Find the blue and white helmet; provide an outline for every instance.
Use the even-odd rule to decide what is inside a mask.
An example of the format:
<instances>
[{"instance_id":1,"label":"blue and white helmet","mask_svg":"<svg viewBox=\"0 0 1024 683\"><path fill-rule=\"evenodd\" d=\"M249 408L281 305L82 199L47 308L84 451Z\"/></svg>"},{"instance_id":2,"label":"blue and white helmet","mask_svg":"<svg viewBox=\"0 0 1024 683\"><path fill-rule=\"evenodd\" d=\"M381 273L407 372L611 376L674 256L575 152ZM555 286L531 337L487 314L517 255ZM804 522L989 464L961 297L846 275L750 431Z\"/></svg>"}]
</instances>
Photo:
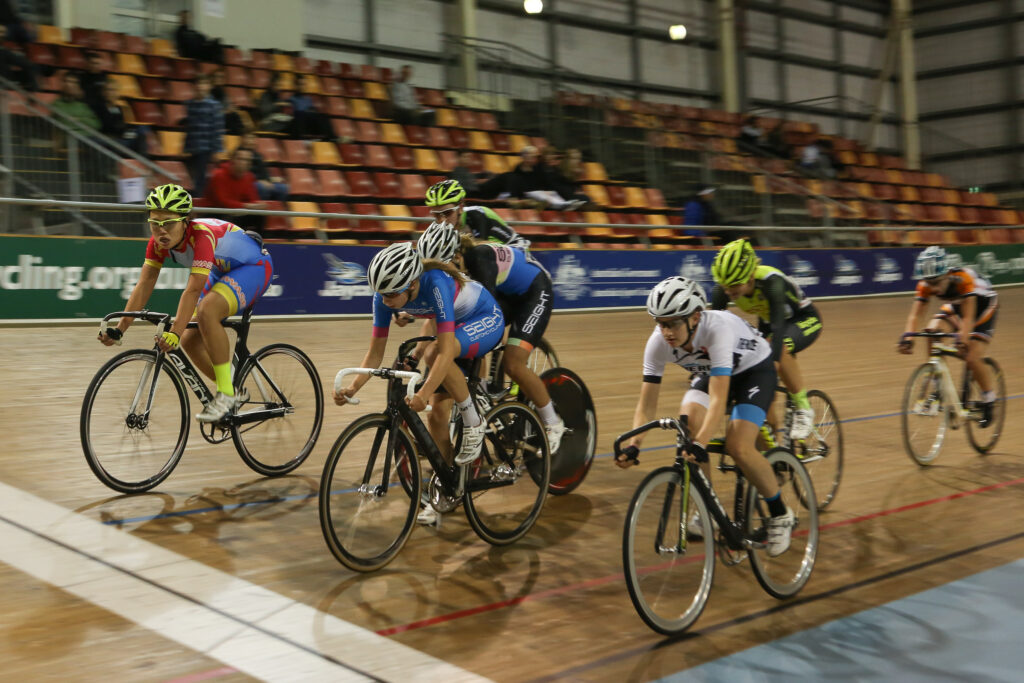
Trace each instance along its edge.
<instances>
[{"instance_id":1,"label":"blue and white helmet","mask_svg":"<svg viewBox=\"0 0 1024 683\"><path fill-rule=\"evenodd\" d=\"M915 263L914 274L914 279L929 279L938 277L944 275L950 271L951 267L946 251L942 247L936 246L929 246L918 255Z\"/></svg>"}]
</instances>

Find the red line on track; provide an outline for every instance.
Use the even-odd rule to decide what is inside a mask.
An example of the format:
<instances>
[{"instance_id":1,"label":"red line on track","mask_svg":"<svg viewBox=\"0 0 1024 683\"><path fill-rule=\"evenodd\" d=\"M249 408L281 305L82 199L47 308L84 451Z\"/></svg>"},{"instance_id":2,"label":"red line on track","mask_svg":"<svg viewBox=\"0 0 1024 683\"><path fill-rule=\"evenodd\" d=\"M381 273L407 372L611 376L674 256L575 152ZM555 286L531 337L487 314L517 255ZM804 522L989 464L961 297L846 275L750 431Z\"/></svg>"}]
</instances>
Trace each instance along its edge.
<instances>
[{"instance_id":1,"label":"red line on track","mask_svg":"<svg viewBox=\"0 0 1024 683\"><path fill-rule=\"evenodd\" d=\"M514 606L529 601L538 600L563 594L593 588L624 579L624 574L617 574L588 580L557 588L550 589L507 600L481 605L396 626L386 628L376 631L377 635L387 636L436 625L479 614ZM1024 483L1024 477L997 483L932 499L909 504L819 526L820 531L837 528L911 510Z\"/></svg>"}]
</instances>

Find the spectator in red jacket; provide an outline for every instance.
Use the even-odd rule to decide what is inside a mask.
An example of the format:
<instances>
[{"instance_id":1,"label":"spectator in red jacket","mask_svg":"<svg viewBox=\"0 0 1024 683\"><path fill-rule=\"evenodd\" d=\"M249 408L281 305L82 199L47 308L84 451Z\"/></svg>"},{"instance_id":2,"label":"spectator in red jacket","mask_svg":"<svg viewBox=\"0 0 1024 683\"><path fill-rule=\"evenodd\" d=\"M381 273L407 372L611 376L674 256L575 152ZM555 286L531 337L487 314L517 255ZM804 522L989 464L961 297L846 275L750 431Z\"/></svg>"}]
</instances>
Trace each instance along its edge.
<instances>
[{"instance_id":1,"label":"spectator in red jacket","mask_svg":"<svg viewBox=\"0 0 1024 683\"><path fill-rule=\"evenodd\" d=\"M258 210L264 209L268 206L260 200L256 184L256 177L250 170L252 162L252 151L240 146L232 154L228 161L222 162L211 175L207 184L205 199L208 205L221 208L242 208ZM262 217L244 216L230 216L227 218L236 224L249 229L261 230L264 222Z\"/></svg>"}]
</instances>

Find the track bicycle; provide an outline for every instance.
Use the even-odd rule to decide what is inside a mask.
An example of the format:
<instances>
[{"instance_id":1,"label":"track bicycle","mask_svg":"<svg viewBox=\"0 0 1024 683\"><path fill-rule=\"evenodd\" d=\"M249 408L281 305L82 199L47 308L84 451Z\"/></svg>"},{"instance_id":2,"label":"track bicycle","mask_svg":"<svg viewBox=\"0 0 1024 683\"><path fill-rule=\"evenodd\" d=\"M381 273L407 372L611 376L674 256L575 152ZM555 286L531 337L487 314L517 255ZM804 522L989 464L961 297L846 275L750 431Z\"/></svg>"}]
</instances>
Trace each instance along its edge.
<instances>
[{"instance_id":1,"label":"track bicycle","mask_svg":"<svg viewBox=\"0 0 1024 683\"><path fill-rule=\"evenodd\" d=\"M204 407L215 398L181 348L164 353L155 343L153 348L125 350L105 363L92 379L85 394L80 417L80 435L86 462L102 484L122 493L146 492L164 481L179 463L187 444L191 424L188 391L192 391ZM242 398L238 410L217 424L201 424L202 438L214 445L232 439L241 458L251 469L264 476L287 475L303 463L317 442L323 419L323 394L319 376L310 358L295 346L281 343L270 344L250 353L247 344L252 312L250 308L239 318L222 320L223 325L237 333L232 362L236 394ZM110 313L99 324L102 332L114 318L130 317L156 325L158 335L172 327L172 315L144 310ZM191 321L187 327L196 328L198 323Z\"/></svg>"},{"instance_id":2,"label":"track bicycle","mask_svg":"<svg viewBox=\"0 0 1024 683\"><path fill-rule=\"evenodd\" d=\"M636 611L650 628L665 635L680 635L699 618L708 600L714 577L716 549L726 564L737 564L746 552L755 577L765 591L779 599L795 596L811 577L818 546L818 514L816 506L804 507L796 502L815 499L812 481L798 457L779 446L764 453L779 481L783 501L794 513L791 547L778 557L769 557L766 549L768 505L721 449L718 470L736 474L732 519L698 464L685 455L691 440L686 427L673 417L655 420L620 435L613 444L616 457L622 453L622 443L638 434L657 428L676 432L676 454L674 464L651 471L639 485L629 505L623 532L623 565L628 590ZM703 537L699 539L687 532L695 513L699 516Z\"/></svg>"},{"instance_id":3,"label":"track bicycle","mask_svg":"<svg viewBox=\"0 0 1024 683\"><path fill-rule=\"evenodd\" d=\"M834 499L840 484L844 465L843 437L840 418L834 404L828 395L817 389L807 390L807 397L815 416L811 434L805 439L795 441L790 437L796 405L785 386L777 386L776 392L783 395L785 402L783 428L770 435L762 432L762 436L771 436L765 439L765 447L771 448L777 445L792 451L801 461L814 483L817 496L817 507L819 511L824 511ZM806 507L809 502L802 500L802 504Z\"/></svg>"},{"instance_id":4,"label":"track bicycle","mask_svg":"<svg viewBox=\"0 0 1024 683\"><path fill-rule=\"evenodd\" d=\"M944 443L947 429L957 429L965 423L969 443L979 454L986 454L994 448L1001 434L1005 418L1006 395L1005 378L998 364L991 358L984 359L995 379L996 397L990 424L983 429L978 423L982 416L981 389L966 363L959 389L946 358L960 357L957 348L940 342L945 339L958 339L959 334L943 332L921 332L904 335L908 338L924 338L930 340L929 360L915 369L906 386L901 414L901 422L904 445L909 456L921 467L934 462Z\"/></svg>"},{"instance_id":5,"label":"track bicycle","mask_svg":"<svg viewBox=\"0 0 1024 683\"><path fill-rule=\"evenodd\" d=\"M527 404L517 401L500 402L482 416L487 426L481 454L475 461L461 466L448 463L417 413L404 402L424 376L419 372L399 369L415 344L435 338L417 337L402 343L393 368L345 368L335 378L335 392L341 389L344 378L355 373L387 379L387 404L383 412L365 415L352 422L338 437L327 456L319 489L319 520L325 540L335 559L354 571L369 572L385 566L400 552L411 534L422 498L443 514L462 504L470 524L479 537L494 545L507 545L519 539L533 527L543 507L550 478L551 464L545 433L539 417ZM419 457L424 457L434 470L423 496Z\"/></svg>"}]
</instances>

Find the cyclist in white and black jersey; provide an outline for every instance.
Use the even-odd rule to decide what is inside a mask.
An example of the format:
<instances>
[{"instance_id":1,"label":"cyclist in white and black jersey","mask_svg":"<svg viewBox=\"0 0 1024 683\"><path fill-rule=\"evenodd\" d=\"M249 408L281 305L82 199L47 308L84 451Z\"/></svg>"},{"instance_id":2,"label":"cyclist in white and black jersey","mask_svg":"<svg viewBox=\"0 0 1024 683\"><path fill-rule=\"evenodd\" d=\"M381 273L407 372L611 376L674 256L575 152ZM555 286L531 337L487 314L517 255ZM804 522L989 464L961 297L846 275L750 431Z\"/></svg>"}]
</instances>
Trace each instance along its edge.
<instances>
[{"instance_id":1,"label":"cyclist in white and black jersey","mask_svg":"<svg viewBox=\"0 0 1024 683\"><path fill-rule=\"evenodd\" d=\"M777 378L769 344L754 328L737 316L727 311L708 311L705 293L698 283L683 277L671 277L658 284L648 296L647 311L658 323L646 345L641 389L633 420L633 429L654 419L665 366L672 363L692 372L691 385L683 399L680 418L690 428L693 435L690 452L711 479L706 446L717 426L717 419L704 419L709 415L717 417L731 407L731 416L726 433L726 447L747 478L765 499L771 515L767 524L769 556L779 556L789 547L794 515L781 499L779 486L773 470L756 446L756 439L774 394ZM616 464L624 468L635 465L644 433L633 437ZM697 520L689 520L688 529L692 534L702 528Z\"/></svg>"},{"instance_id":2,"label":"cyclist in white and black jersey","mask_svg":"<svg viewBox=\"0 0 1024 683\"><path fill-rule=\"evenodd\" d=\"M425 202L436 222L447 222L470 234L477 239L506 245L526 252L530 246L530 242L505 223L492 209L482 206L465 206L466 191L457 180L445 180L429 187L425 195Z\"/></svg>"}]
</instances>

